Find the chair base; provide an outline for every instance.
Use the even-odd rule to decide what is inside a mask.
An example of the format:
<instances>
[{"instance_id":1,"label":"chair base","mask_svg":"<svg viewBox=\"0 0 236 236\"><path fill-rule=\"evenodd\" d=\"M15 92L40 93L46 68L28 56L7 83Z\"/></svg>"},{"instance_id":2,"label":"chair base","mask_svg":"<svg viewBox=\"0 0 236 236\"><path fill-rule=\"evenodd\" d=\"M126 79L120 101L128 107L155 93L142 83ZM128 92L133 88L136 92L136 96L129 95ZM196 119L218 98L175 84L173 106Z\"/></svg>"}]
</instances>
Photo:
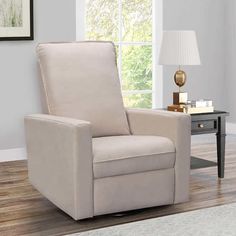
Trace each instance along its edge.
<instances>
[{"instance_id":1,"label":"chair base","mask_svg":"<svg viewBox=\"0 0 236 236\"><path fill-rule=\"evenodd\" d=\"M169 169L155 171L145 172L119 176L96 179L94 185L94 215L100 215L119 212L164 205L173 204L174 202L174 169L173 168Z\"/></svg>"}]
</instances>

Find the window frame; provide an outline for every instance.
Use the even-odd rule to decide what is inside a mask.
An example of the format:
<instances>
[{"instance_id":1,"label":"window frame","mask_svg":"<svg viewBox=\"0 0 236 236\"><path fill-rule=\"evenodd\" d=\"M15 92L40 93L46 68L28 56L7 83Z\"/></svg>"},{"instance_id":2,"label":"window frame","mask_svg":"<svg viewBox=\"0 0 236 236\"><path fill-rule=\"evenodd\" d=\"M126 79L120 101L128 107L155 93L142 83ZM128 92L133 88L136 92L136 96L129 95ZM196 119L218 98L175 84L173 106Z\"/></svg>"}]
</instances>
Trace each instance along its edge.
<instances>
[{"instance_id":1,"label":"window frame","mask_svg":"<svg viewBox=\"0 0 236 236\"><path fill-rule=\"evenodd\" d=\"M118 61L119 67L119 76L122 81L122 72L121 74L122 67L122 45L139 46L152 46L152 90L123 90L122 93L125 96L135 94L152 94L152 108L163 108L163 67L158 64L158 58L159 50L161 43L163 28L163 0L152 0L152 4L153 8L152 13L152 41L148 42L125 42L121 41L115 42L115 46L121 46L119 49L119 56ZM84 41L86 33L86 0L76 0L76 39L79 41ZM118 0L119 2L119 27L121 30L122 18L122 3L121 5L122 0ZM123 31L119 30L119 39L122 39L122 32Z\"/></svg>"}]
</instances>

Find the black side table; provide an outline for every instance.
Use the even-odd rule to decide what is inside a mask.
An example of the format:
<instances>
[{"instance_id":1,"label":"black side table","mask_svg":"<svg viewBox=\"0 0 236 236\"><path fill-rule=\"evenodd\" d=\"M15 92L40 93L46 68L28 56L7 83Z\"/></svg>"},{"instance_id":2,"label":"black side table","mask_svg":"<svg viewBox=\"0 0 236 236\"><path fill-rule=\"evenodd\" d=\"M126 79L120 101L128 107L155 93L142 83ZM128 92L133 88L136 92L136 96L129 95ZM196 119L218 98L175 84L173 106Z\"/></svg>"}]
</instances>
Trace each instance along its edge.
<instances>
[{"instance_id":1,"label":"black side table","mask_svg":"<svg viewBox=\"0 0 236 236\"><path fill-rule=\"evenodd\" d=\"M205 113L191 114L191 131L192 135L207 134L212 133L216 133L217 149L217 157L218 173L218 177L220 178L224 178L225 160L225 140L226 132L225 128L226 124L226 120L225 117L229 115L229 113L224 111L219 111L215 110L214 112L209 113Z\"/></svg>"}]
</instances>

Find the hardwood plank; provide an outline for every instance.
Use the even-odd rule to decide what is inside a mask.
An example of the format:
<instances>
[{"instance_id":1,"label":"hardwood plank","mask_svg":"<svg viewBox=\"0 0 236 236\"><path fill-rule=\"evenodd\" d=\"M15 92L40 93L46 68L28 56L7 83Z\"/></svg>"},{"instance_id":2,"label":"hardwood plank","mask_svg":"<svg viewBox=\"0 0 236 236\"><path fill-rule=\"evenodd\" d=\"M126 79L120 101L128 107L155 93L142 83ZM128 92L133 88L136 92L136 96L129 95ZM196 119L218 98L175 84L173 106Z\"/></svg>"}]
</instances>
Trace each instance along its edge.
<instances>
[{"instance_id":1,"label":"hardwood plank","mask_svg":"<svg viewBox=\"0 0 236 236\"><path fill-rule=\"evenodd\" d=\"M59 235L63 235L107 226L140 220L199 209L209 207L236 202L236 138L230 136L227 140L226 151L226 167L224 179L218 179L217 174L217 168L213 167L191 170L191 193L189 202L181 204L144 209L128 212L122 217L118 217L114 215L101 216L76 222L67 215L57 208L32 187L28 180L27 173L27 161L20 161L0 163L0 236L18 236ZM212 161L216 161L216 147L215 143L205 143L201 144L192 144L192 155Z\"/></svg>"}]
</instances>

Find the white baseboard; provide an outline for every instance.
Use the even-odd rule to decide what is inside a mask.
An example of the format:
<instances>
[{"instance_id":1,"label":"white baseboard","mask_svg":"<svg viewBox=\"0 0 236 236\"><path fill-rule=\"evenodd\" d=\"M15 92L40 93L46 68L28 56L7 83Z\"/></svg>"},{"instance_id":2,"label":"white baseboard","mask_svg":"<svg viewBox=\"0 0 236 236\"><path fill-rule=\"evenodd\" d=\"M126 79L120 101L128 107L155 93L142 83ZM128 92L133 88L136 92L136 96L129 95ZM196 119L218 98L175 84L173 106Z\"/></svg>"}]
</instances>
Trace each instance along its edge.
<instances>
[{"instance_id":1,"label":"white baseboard","mask_svg":"<svg viewBox=\"0 0 236 236\"><path fill-rule=\"evenodd\" d=\"M27 157L25 148L14 148L16 149L12 149L0 150L0 162L14 161L19 160L25 160L26 158Z\"/></svg>"},{"instance_id":2,"label":"white baseboard","mask_svg":"<svg viewBox=\"0 0 236 236\"><path fill-rule=\"evenodd\" d=\"M236 134L236 123L231 123L227 122L226 125L226 133L229 134Z\"/></svg>"}]
</instances>

